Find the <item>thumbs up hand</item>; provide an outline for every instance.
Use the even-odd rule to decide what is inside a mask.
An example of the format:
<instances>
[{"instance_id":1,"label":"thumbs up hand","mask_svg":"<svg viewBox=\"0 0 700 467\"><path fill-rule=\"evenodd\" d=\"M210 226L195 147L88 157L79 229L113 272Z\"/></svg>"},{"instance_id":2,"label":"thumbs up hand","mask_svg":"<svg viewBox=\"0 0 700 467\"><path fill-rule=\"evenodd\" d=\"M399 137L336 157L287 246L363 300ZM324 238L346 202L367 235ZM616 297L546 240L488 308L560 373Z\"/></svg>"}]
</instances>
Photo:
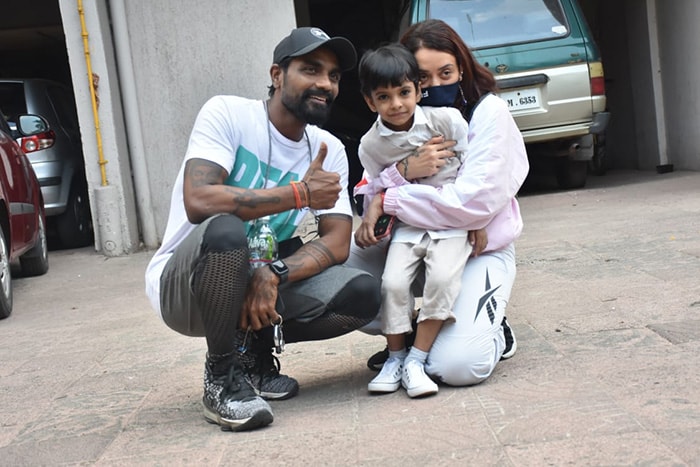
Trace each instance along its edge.
<instances>
[{"instance_id":1,"label":"thumbs up hand","mask_svg":"<svg viewBox=\"0 0 700 467\"><path fill-rule=\"evenodd\" d=\"M328 172L323 169L323 164L327 155L328 149L326 143L322 142L318 153L316 157L311 163L307 171L302 180L305 181L309 189L309 207L313 209L328 209L333 207L338 199L342 188L340 181L340 175L335 172Z\"/></svg>"}]
</instances>

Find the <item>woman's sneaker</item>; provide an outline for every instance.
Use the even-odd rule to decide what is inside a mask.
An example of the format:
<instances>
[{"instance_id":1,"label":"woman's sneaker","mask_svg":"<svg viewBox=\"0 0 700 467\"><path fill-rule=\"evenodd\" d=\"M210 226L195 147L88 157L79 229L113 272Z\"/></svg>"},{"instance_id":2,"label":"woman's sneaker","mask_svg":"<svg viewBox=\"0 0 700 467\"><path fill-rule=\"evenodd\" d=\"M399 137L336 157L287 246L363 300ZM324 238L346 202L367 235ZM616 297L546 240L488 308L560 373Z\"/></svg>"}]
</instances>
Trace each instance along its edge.
<instances>
[{"instance_id":1,"label":"woman's sneaker","mask_svg":"<svg viewBox=\"0 0 700 467\"><path fill-rule=\"evenodd\" d=\"M383 365L380 372L368 385L368 391L378 393L388 393L395 392L399 387L401 382L403 363L403 359L395 357L387 359Z\"/></svg>"},{"instance_id":2,"label":"woman's sneaker","mask_svg":"<svg viewBox=\"0 0 700 467\"><path fill-rule=\"evenodd\" d=\"M505 346L504 351L501 357L501 360L505 360L510 358L514 356L516 352L517 348L517 343L512 329L507 321L505 315L501 323L505 341Z\"/></svg>"},{"instance_id":3,"label":"woman's sneaker","mask_svg":"<svg viewBox=\"0 0 700 467\"><path fill-rule=\"evenodd\" d=\"M423 364L419 360L410 359L405 362L402 374L401 383L407 391L408 396L412 398L432 395L438 393L438 386L425 372Z\"/></svg>"},{"instance_id":4,"label":"woman's sneaker","mask_svg":"<svg viewBox=\"0 0 700 467\"><path fill-rule=\"evenodd\" d=\"M387 346L384 349L374 354L368 359L367 364L368 368L373 371L380 371L386 361L389 357L389 351Z\"/></svg>"},{"instance_id":5,"label":"woman's sneaker","mask_svg":"<svg viewBox=\"0 0 700 467\"><path fill-rule=\"evenodd\" d=\"M215 375L212 368L213 364L208 357L205 364L203 405L205 418L208 422L220 425L223 431L239 431L250 430L268 425L273 422L273 413L268 403L260 397L256 395L246 378L239 363L235 358L229 357L229 366L228 371L220 375ZM221 361L216 366L221 367Z\"/></svg>"}]
</instances>

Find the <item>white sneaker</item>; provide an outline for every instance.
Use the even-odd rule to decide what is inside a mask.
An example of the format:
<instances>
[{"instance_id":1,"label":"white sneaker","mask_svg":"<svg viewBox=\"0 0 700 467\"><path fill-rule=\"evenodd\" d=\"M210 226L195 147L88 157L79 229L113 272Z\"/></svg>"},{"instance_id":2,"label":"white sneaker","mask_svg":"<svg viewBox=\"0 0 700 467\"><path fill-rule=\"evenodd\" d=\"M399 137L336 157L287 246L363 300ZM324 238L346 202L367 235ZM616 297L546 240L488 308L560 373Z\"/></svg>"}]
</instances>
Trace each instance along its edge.
<instances>
[{"instance_id":1,"label":"white sneaker","mask_svg":"<svg viewBox=\"0 0 700 467\"><path fill-rule=\"evenodd\" d=\"M388 359L384 364L380 372L368 385L368 390L371 392L387 393L394 392L399 389L402 377L403 359L396 357Z\"/></svg>"},{"instance_id":2,"label":"white sneaker","mask_svg":"<svg viewBox=\"0 0 700 467\"><path fill-rule=\"evenodd\" d=\"M403 367L401 382L404 387L407 391L408 396L412 398L436 394L438 391L438 386L425 372L423 364L417 360L408 360Z\"/></svg>"}]
</instances>

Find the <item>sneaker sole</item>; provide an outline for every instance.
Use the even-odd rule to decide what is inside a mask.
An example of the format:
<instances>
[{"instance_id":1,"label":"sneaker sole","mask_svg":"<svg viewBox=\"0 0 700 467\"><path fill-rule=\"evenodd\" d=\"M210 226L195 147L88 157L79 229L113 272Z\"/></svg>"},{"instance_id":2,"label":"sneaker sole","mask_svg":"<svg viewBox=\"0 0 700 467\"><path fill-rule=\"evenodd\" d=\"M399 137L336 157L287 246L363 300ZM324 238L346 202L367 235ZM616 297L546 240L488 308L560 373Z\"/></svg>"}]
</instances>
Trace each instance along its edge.
<instances>
[{"instance_id":1,"label":"sneaker sole","mask_svg":"<svg viewBox=\"0 0 700 467\"><path fill-rule=\"evenodd\" d=\"M400 382L395 383L368 383L368 391L372 393L389 393L396 392L400 386Z\"/></svg>"},{"instance_id":2,"label":"sneaker sole","mask_svg":"<svg viewBox=\"0 0 700 467\"><path fill-rule=\"evenodd\" d=\"M222 431L244 431L259 428L271 424L273 420L273 414L266 410L262 410L256 413L251 417L243 419L237 420L226 419L204 406L204 417L207 422L221 426Z\"/></svg>"},{"instance_id":3,"label":"sneaker sole","mask_svg":"<svg viewBox=\"0 0 700 467\"><path fill-rule=\"evenodd\" d=\"M501 357L501 360L506 360L512 358L515 354L517 349L517 345L514 340L513 344L508 352L503 353Z\"/></svg>"},{"instance_id":4,"label":"sneaker sole","mask_svg":"<svg viewBox=\"0 0 700 467\"><path fill-rule=\"evenodd\" d=\"M414 398L423 397L433 395L438 393L438 386L426 385L425 386L412 388L406 388L409 397Z\"/></svg>"},{"instance_id":5,"label":"sneaker sole","mask_svg":"<svg viewBox=\"0 0 700 467\"><path fill-rule=\"evenodd\" d=\"M254 392L259 396L266 400L284 400L289 399L297 395L299 388L297 387L291 391L283 393L275 393L260 391L254 387Z\"/></svg>"}]
</instances>

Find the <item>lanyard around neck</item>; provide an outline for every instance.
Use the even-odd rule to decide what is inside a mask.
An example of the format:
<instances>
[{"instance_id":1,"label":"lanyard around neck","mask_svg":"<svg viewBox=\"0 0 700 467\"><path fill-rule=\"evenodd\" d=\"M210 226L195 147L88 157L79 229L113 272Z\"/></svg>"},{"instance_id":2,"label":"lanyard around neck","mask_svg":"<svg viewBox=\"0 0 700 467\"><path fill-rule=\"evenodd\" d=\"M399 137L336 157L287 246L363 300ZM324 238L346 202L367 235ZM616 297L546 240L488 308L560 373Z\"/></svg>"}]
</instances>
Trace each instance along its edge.
<instances>
[{"instance_id":1,"label":"lanyard around neck","mask_svg":"<svg viewBox=\"0 0 700 467\"><path fill-rule=\"evenodd\" d=\"M266 166L263 188L267 188L267 183L269 179L269 174L271 162L272 152L272 147L271 124L267 101L263 101L266 117L267 128L268 144L268 149L267 168ZM306 128L304 128L304 137L306 140L308 152L309 160L309 165L312 160L312 154L311 150L310 139L307 133Z\"/></svg>"}]
</instances>

